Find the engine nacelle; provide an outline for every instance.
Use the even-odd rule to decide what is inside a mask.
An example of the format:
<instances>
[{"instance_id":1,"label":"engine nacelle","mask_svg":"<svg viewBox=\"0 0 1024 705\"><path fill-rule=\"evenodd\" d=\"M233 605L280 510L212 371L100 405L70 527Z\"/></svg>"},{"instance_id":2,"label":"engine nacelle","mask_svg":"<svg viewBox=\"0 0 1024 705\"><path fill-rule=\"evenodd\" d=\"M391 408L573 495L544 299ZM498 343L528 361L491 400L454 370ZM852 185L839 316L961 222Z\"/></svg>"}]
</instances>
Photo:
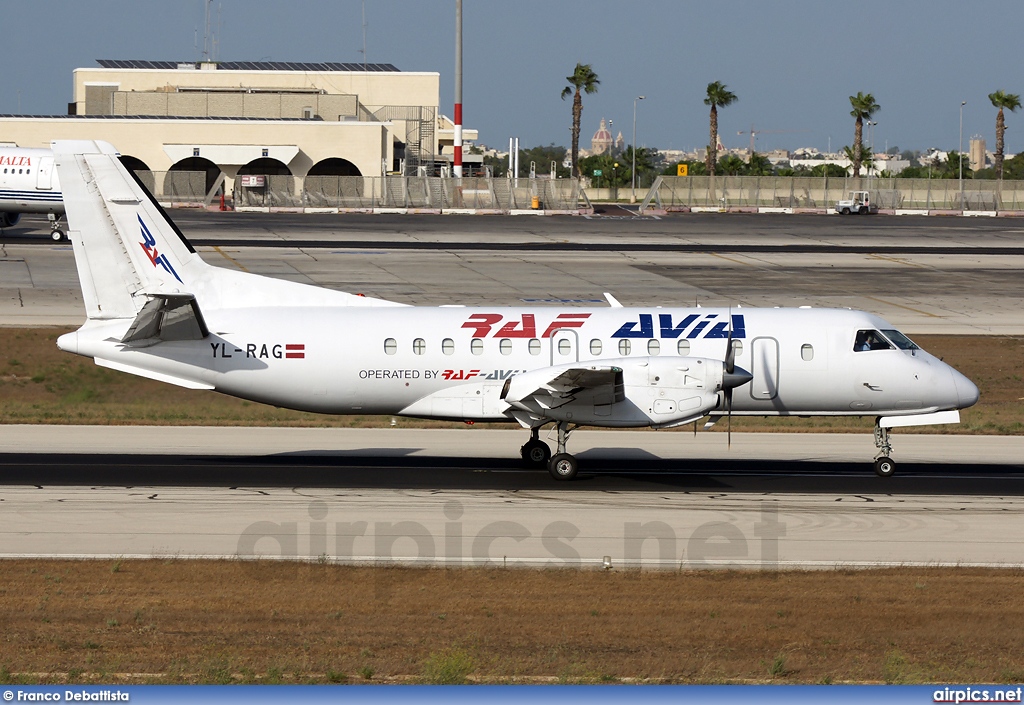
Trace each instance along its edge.
<instances>
[{"instance_id":1,"label":"engine nacelle","mask_svg":"<svg viewBox=\"0 0 1024 705\"><path fill-rule=\"evenodd\" d=\"M515 409L535 417L584 424L618 427L648 426L661 428L684 424L702 417L719 405L724 369L722 361L708 358L660 356L607 359L549 367L518 375L510 380L504 399ZM548 384L551 380L565 379L558 376L570 370L581 374L578 384ZM604 383L593 385L594 379L585 375L603 376Z\"/></svg>"},{"instance_id":2,"label":"engine nacelle","mask_svg":"<svg viewBox=\"0 0 1024 705\"><path fill-rule=\"evenodd\" d=\"M20 221L21 213L0 212L0 228L5 228L14 227Z\"/></svg>"}]
</instances>

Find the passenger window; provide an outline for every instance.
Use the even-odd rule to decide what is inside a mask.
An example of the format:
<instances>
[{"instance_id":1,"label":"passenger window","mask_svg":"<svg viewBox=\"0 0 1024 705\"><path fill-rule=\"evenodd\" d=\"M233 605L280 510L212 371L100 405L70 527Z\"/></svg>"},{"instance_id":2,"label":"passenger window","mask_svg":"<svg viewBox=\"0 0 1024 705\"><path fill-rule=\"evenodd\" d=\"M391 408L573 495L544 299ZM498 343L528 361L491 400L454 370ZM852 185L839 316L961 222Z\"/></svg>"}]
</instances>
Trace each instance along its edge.
<instances>
[{"instance_id":1,"label":"passenger window","mask_svg":"<svg viewBox=\"0 0 1024 705\"><path fill-rule=\"evenodd\" d=\"M689 355L690 349L690 345L689 340L685 339L679 339L677 343L677 354L681 356L685 356Z\"/></svg>"},{"instance_id":2,"label":"passenger window","mask_svg":"<svg viewBox=\"0 0 1024 705\"><path fill-rule=\"evenodd\" d=\"M453 340L449 338L447 338L442 341L442 352L446 355L450 355L454 354L455 350L455 344Z\"/></svg>"},{"instance_id":3,"label":"passenger window","mask_svg":"<svg viewBox=\"0 0 1024 705\"><path fill-rule=\"evenodd\" d=\"M484 345L482 340L478 338L474 338L471 342L470 349L473 355L479 355L483 354L484 350Z\"/></svg>"},{"instance_id":4,"label":"passenger window","mask_svg":"<svg viewBox=\"0 0 1024 705\"><path fill-rule=\"evenodd\" d=\"M539 339L530 339L528 346L529 354L535 355L539 355L541 351L541 343Z\"/></svg>"},{"instance_id":5,"label":"passenger window","mask_svg":"<svg viewBox=\"0 0 1024 705\"><path fill-rule=\"evenodd\" d=\"M512 352L512 343L511 339L501 339L499 346L500 352L504 355L510 355Z\"/></svg>"},{"instance_id":6,"label":"passenger window","mask_svg":"<svg viewBox=\"0 0 1024 705\"><path fill-rule=\"evenodd\" d=\"M801 356L802 360L807 361L813 360L814 354L813 346L810 344L803 344L801 347Z\"/></svg>"},{"instance_id":7,"label":"passenger window","mask_svg":"<svg viewBox=\"0 0 1024 705\"><path fill-rule=\"evenodd\" d=\"M563 338L558 341L558 350L559 354L564 356L570 354L572 350L572 346L570 340Z\"/></svg>"},{"instance_id":8,"label":"passenger window","mask_svg":"<svg viewBox=\"0 0 1024 705\"><path fill-rule=\"evenodd\" d=\"M660 341L656 339L651 339L648 342L647 350L648 348L648 354L652 356L660 355Z\"/></svg>"},{"instance_id":9,"label":"passenger window","mask_svg":"<svg viewBox=\"0 0 1024 705\"><path fill-rule=\"evenodd\" d=\"M889 350L893 348L877 330L859 330L856 335L854 346L854 352L884 350Z\"/></svg>"},{"instance_id":10,"label":"passenger window","mask_svg":"<svg viewBox=\"0 0 1024 705\"><path fill-rule=\"evenodd\" d=\"M397 351L397 341L393 338L389 338L384 341L384 350L387 355L395 355Z\"/></svg>"},{"instance_id":11,"label":"passenger window","mask_svg":"<svg viewBox=\"0 0 1024 705\"><path fill-rule=\"evenodd\" d=\"M743 346L742 341L738 340L732 340L731 346L735 352L735 357L742 355L743 350Z\"/></svg>"},{"instance_id":12,"label":"passenger window","mask_svg":"<svg viewBox=\"0 0 1024 705\"><path fill-rule=\"evenodd\" d=\"M602 341L598 339L592 339L590 342L590 353L593 355L598 356L602 354Z\"/></svg>"},{"instance_id":13,"label":"passenger window","mask_svg":"<svg viewBox=\"0 0 1024 705\"><path fill-rule=\"evenodd\" d=\"M629 356L631 349L631 344L630 340L626 339L622 339L619 341L618 348L619 354L623 356Z\"/></svg>"},{"instance_id":14,"label":"passenger window","mask_svg":"<svg viewBox=\"0 0 1024 705\"><path fill-rule=\"evenodd\" d=\"M426 349L426 345L425 340L421 338L418 338L413 341L413 350L414 354L419 355L425 354Z\"/></svg>"}]
</instances>

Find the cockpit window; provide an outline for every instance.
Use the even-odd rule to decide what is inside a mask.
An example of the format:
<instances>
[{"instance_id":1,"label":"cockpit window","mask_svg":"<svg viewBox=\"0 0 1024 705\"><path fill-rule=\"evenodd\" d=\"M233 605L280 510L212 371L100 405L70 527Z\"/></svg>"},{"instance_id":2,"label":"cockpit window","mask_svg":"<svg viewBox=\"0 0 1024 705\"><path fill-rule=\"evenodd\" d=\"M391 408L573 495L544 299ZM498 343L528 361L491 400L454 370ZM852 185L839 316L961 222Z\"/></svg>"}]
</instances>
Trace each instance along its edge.
<instances>
[{"instance_id":1,"label":"cockpit window","mask_svg":"<svg viewBox=\"0 0 1024 705\"><path fill-rule=\"evenodd\" d=\"M882 332L887 338L901 350L912 350L910 351L921 349L913 341L899 331L894 329L883 329Z\"/></svg>"},{"instance_id":2,"label":"cockpit window","mask_svg":"<svg viewBox=\"0 0 1024 705\"><path fill-rule=\"evenodd\" d=\"M889 350L893 348L886 339L876 330L859 330L856 335L854 346L854 352L881 350Z\"/></svg>"}]
</instances>

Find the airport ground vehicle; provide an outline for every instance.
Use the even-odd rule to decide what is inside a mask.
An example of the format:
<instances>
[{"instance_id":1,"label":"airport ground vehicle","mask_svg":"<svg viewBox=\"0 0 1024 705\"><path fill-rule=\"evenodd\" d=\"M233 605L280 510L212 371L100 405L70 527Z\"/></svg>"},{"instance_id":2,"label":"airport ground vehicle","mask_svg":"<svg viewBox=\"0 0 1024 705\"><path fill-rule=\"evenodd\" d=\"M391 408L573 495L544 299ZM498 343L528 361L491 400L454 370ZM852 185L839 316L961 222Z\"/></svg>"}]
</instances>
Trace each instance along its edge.
<instances>
[{"instance_id":1,"label":"airport ground vehicle","mask_svg":"<svg viewBox=\"0 0 1024 705\"><path fill-rule=\"evenodd\" d=\"M868 191L859 190L849 192L849 198L837 201L833 209L837 213L844 215L855 214L863 214L878 213L878 206L872 202Z\"/></svg>"}]
</instances>

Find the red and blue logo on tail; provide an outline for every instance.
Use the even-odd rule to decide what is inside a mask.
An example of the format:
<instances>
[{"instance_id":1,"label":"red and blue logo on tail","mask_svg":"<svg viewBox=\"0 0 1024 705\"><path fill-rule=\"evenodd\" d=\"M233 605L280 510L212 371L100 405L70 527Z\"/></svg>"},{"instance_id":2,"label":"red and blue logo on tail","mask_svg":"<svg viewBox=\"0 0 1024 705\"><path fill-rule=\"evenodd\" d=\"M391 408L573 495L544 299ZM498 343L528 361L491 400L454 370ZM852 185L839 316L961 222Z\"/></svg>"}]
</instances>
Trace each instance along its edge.
<instances>
[{"instance_id":1,"label":"red and blue logo on tail","mask_svg":"<svg viewBox=\"0 0 1024 705\"><path fill-rule=\"evenodd\" d=\"M142 236L144 241L139 244L144 250L154 267L159 266L172 275L180 282L183 283L180 277L176 272L165 254L160 254L156 248L157 243L155 238L151 233L140 215L137 216L141 227Z\"/></svg>"}]
</instances>

